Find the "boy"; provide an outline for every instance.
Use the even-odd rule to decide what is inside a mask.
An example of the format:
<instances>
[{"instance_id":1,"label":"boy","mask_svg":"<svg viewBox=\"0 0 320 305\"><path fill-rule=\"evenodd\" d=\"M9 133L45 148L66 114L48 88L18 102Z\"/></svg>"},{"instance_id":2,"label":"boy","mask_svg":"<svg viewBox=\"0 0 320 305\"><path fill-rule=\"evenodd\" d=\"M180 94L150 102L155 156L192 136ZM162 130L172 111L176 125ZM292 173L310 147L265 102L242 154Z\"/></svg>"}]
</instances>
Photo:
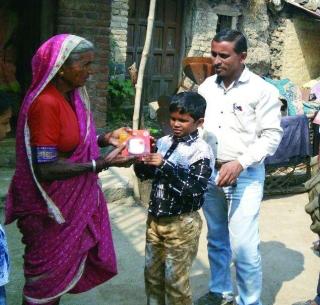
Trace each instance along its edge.
<instances>
[{"instance_id":1,"label":"boy","mask_svg":"<svg viewBox=\"0 0 320 305\"><path fill-rule=\"evenodd\" d=\"M206 191L208 180L211 176L214 159L210 147L199 137L197 128L203 124L206 105L205 99L197 93L191 92L183 92L174 96L169 107L170 115L170 124L174 134L160 138L157 143L157 151L142 158L143 163L135 163L135 172L140 179L153 178L153 182L147 218L145 258L145 283L148 305L192 305L192 300L189 279L190 268L197 253L199 238L202 225L202 221L198 212L202 205L204 192Z\"/></svg>"},{"instance_id":2,"label":"boy","mask_svg":"<svg viewBox=\"0 0 320 305\"><path fill-rule=\"evenodd\" d=\"M9 266L8 251L6 237L4 230L0 223L0 305L6 305L6 299L5 284L8 284ZM12 114L12 106L10 97L7 93L0 91L0 141L4 139L7 133L11 131L10 125L10 121Z\"/></svg>"}]
</instances>

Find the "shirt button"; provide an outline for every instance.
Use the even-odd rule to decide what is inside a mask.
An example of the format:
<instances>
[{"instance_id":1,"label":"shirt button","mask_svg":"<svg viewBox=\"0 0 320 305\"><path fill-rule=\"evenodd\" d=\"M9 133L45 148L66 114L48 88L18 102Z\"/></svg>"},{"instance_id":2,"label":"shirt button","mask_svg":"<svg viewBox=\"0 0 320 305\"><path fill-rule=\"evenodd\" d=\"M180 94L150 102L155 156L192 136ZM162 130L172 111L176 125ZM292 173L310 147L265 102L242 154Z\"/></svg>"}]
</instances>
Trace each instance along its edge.
<instances>
[{"instance_id":1,"label":"shirt button","mask_svg":"<svg viewBox=\"0 0 320 305\"><path fill-rule=\"evenodd\" d=\"M218 142L215 142L216 145L218 145Z\"/></svg>"},{"instance_id":2,"label":"shirt button","mask_svg":"<svg viewBox=\"0 0 320 305\"><path fill-rule=\"evenodd\" d=\"M221 114L223 114L223 111L221 111Z\"/></svg>"},{"instance_id":3,"label":"shirt button","mask_svg":"<svg viewBox=\"0 0 320 305\"><path fill-rule=\"evenodd\" d=\"M221 128L221 126L219 126L217 127Z\"/></svg>"}]
</instances>

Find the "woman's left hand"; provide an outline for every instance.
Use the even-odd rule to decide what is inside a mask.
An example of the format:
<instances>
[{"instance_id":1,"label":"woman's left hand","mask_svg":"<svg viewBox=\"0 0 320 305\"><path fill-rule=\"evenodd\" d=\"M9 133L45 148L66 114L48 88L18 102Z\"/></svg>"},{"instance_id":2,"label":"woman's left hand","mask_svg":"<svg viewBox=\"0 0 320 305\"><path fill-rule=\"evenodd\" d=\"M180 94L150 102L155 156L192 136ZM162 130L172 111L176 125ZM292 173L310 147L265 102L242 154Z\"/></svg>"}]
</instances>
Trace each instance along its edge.
<instances>
[{"instance_id":1,"label":"woman's left hand","mask_svg":"<svg viewBox=\"0 0 320 305\"><path fill-rule=\"evenodd\" d=\"M105 134L104 136L104 140L107 146L108 145L112 145L116 147L118 147L122 144L125 139L121 139L121 136L126 135L126 134L131 135L132 133L132 129L128 127L123 127Z\"/></svg>"}]
</instances>

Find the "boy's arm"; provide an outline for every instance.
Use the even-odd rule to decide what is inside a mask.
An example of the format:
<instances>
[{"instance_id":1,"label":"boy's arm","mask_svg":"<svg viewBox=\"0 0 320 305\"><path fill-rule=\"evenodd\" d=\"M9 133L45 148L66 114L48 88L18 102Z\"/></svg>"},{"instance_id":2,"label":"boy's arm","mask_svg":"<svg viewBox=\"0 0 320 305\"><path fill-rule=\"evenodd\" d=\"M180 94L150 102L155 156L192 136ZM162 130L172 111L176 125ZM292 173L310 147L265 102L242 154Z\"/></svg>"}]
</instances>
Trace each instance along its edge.
<instances>
[{"instance_id":1,"label":"boy's arm","mask_svg":"<svg viewBox=\"0 0 320 305\"><path fill-rule=\"evenodd\" d=\"M140 162L134 164L134 170L137 177L142 180L151 179L155 178L154 177L156 167L151 165L147 165L142 162Z\"/></svg>"},{"instance_id":2,"label":"boy's arm","mask_svg":"<svg viewBox=\"0 0 320 305\"><path fill-rule=\"evenodd\" d=\"M207 187L208 181L211 175L212 171L210 164L210 160L206 158L199 160L191 165L187 168L184 168L173 163L167 160L164 161L163 165L159 168L162 172L169 182L168 187L175 193L180 196L193 196L203 194Z\"/></svg>"}]
</instances>

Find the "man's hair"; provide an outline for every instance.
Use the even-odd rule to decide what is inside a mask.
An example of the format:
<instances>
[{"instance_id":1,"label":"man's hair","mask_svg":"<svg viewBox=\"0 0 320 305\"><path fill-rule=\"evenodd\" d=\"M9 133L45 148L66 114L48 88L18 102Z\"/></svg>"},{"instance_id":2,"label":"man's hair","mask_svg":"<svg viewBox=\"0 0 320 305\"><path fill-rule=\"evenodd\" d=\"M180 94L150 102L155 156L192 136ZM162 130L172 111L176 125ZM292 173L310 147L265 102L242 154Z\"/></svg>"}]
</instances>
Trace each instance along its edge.
<instances>
[{"instance_id":1,"label":"man's hair","mask_svg":"<svg viewBox=\"0 0 320 305\"><path fill-rule=\"evenodd\" d=\"M83 53L96 50L95 49L93 43L85 39L82 39L79 44L72 50L65 63L66 65L70 65L76 61L79 60L81 52L82 53Z\"/></svg>"},{"instance_id":2,"label":"man's hair","mask_svg":"<svg viewBox=\"0 0 320 305\"><path fill-rule=\"evenodd\" d=\"M217 42L221 42L226 41L235 43L234 47L235 53L239 54L243 52L247 52L247 40L243 33L239 31L235 30L228 29L224 29L216 34L213 39L213 41Z\"/></svg>"},{"instance_id":3,"label":"man's hair","mask_svg":"<svg viewBox=\"0 0 320 305\"><path fill-rule=\"evenodd\" d=\"M196 121L201 118L204 118L206 107L206 100L199 94L195 92L182 92L177 94L172 97L171 102L169 108L170 113L174 112L178 112L181 114L188 114Z\"/></svg>"},{"instance_id":4,"label":"man's hair","mask_svg":"<svg viewBox=\"0 0 320 305\"><path fill-rule=\"evenodd\" d=\"M0 92L0 115L2 115L10 109L11 109L12 105L12 101L10 95L8 93L1 91Z\"/></svg>"}]
</instances>

